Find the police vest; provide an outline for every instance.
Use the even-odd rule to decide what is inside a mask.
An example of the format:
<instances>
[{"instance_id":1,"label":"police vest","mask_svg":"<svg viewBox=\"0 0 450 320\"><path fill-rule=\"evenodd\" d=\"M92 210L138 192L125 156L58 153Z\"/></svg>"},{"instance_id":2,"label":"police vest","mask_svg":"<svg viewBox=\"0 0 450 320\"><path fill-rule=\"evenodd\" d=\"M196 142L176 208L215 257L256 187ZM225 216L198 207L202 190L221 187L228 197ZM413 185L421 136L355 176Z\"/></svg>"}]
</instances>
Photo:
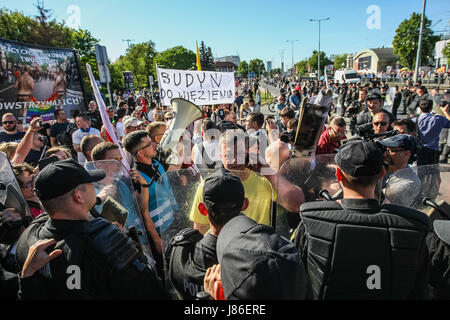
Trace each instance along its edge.
<instances>
[{"instance_id":1,"label":"police vest","mask_svg":"<svg viewBox=\"0 0 450 320\"><path fill-rule=\"evenodd\" d=\"M46 227L46 223L49 218L47 214L43 214L32 222L22 235L18 242L16 257L18 263L21 268L26 260L29 248L39 240L53 238L57 241L54 249L61 249L63 253L38 272L45 278L46 290L51 298L60 299L91 299L114 298L105 280L114 272L126 269L129 265L137 260L144 261L144 258L137 248L133 241L128 239L119 228L101 217L89 221L85 221L75 224L72 231L62 238L56 236Z\"/></svg>"},{"instance_id":2,"label":"police vest","mask_svg":"<svg viewBox=\"0 0 450 320\"><path fill-rule=\"evenodd\" d=\"M425 238L429 228L428 217L423 213L407 208L394 205L383 205L380 212L371 214L345 210L341 205L333 201L320 201L302 204L300 214L305 227L306 241L306 259L305 263L310 277L314 299L407 299L414 289L420 265L427 251L423 252Z\"/></svg>"},{"instance_id":3,"label":"police vest","mask_svg":"<svg viewBox=\"0 0 450 320\"><path fill-rule=\"evenodd\" d=\"M185 300L195 300L197 293L203 291L203 287L206 270L194 262L194 255L196 243L204 237L198 230L188 228L181 231L175 236L171 240L165 252L165 270L169 272L170 281L171 281L179 298Z\"/></svg>"}]
</instances>

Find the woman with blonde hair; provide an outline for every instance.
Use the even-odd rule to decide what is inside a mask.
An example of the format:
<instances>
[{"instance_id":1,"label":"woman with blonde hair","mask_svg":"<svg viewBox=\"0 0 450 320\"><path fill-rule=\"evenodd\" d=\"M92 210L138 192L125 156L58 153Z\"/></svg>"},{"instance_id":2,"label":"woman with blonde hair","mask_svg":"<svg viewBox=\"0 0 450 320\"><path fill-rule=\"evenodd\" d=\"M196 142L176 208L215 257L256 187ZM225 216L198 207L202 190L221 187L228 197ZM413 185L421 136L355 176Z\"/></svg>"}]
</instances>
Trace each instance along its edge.
<instances>
[{"instance_id":1,"label":"woman with blonde hair","mask_svg":"<svg viewBox=\"0 0 450 320\"><path fill-rule=\"evenodd\" d=\"M241 105L240 112L240 121L242 125L244 123L247 116L251 111L249 102L247 101Z\"/></svg>"}]
</instances>

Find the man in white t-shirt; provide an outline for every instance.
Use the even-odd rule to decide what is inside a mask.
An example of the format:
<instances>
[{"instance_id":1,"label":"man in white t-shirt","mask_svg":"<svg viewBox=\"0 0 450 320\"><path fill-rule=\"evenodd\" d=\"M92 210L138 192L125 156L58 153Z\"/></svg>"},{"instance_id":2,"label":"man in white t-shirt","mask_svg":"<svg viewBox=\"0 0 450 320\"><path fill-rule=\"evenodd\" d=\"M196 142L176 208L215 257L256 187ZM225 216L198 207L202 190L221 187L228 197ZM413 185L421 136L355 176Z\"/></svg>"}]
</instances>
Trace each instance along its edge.
<instances>
[{"instance_id":1,"label":"man in white t-shirt","mask_svg":"<svg viewBox=\"0 0 450 320\"><path fill-rule=\"evenodd\" d=\"M83 114L76 116L76 124L78 128L72 135L72 139L74 150L77 151L78 161L81 164L86 162L86 158L83 154L80 146L82 138L86 135L96 135L100 137L100 131L90 126L90 116Z\"/></svg>"}]
</instances>

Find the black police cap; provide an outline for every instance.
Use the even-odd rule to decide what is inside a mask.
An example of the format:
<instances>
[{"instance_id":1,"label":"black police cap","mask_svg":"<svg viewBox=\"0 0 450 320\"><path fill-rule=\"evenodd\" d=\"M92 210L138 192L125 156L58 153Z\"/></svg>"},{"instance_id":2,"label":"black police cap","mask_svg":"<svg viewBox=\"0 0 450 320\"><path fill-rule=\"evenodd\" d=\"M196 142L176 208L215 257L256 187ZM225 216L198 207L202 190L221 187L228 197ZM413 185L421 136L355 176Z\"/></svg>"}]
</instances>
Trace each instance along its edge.
<instances>
[{"instance_id":1,"label":"black police cap","mask_svg":"<svg viewBox=\"0 0 450 320\"><path fill-rule=\"evenodd\" d=\"M223 212L233 212L241 209L244 201L245 193L243 185L240 179L224 168L219 168L206 178L205 181L203 191L203 201L207 207L213 210L217 210Z\"/></svg>"},{"instance_id":2,"label":"black police cap","mask_svg":"<svg viewBox=\"0 0 450 320\"><path fill-rule=\"evenodd\" d=\"M101 169L87 170L73 159L66 160L58 161L48 164L37 176L34 185L34 191L39 199L43 201L49 200L65 194L82 184L96 182L102 180L106 175L105 171Z\"/></svg>"},{"instance_id":3,"label":"black police cap","mask_svg":"<svg viewBox=\"0 0 450 320\"><path fill-rule=\"evenodd\" d=\"M375 142L362 140L363 139L355 139L349 141L340 147L337 154L335 156L336 163L341 170L352 177L370 177L380 174L383 165L384 157L382 152Z\"/></svg>"}]
</instances>

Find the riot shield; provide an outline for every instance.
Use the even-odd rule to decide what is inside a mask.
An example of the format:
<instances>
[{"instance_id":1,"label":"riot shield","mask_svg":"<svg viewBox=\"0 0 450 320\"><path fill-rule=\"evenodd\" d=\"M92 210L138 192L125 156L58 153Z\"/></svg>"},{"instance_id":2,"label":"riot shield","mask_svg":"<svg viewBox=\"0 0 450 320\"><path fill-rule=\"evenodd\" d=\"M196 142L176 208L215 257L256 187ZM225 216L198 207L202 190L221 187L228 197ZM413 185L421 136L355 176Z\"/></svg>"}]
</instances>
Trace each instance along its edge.
<instances>
[{"instance_id":1,"label":"riot shield","mask_svg":"<svg viewBox=\"0 0 450 320\"><path fill-rule=\"evenodd\" d=\"M303 191L305 202L323 200L327 193L321 195L321 190L326 190L330 196L334 199L340 198L341 192L340 186L336 179L336 165L334 159L335 154L329 154L325 155L320 155L305 157L292 158L288 160L282 165L278 174L277 190L282 190L281 184L290 183L298 187ZM295 212L290 212L281 206L277 204L274 228L275 227L277 233L289 239L297 227L300 221L299 211ZM285 196L279 191L277 197L279 198Z\"/></svg>"},{"instance_id":2,"label":"riot shield","mask_svg":"<svg viewBox=\"0 0 450 320\"><path fill-rule=\"evenodd\" d=\"M149 262L153 263L153 258L145 227L135 193L132 181L127 170L120 161L114 160L103 160L99 161L87 162L84 167L88 170L102 169L107 173L104 179L94 183L97 196L104 201L94 207L93 215L98 215L119 226L128 237L133 240L145 255L149 258Z\"/></svg>"},{"instance_id":3,"label":"riot shield","mask_svg":"<svg viewBox=\"0 0 450 320\"><path fill-rule=\"evenodd\" d=\"M0 211L6 208L14 208L20 215L24 219L30 219L26 217L32 217L31 212L27 203L21 191L21 189L15 176L11 165L7 156L2 152L0 152Z\"/></svg>"},{"instance_id":4,"label":"riot shield","mask_svg":"<svg viewBox=\"0 0 450 320\"><path fill-rule=\"evenodd\" d=\"M194 220L204 226L209 225L208 217L202 216L196 210L198 203L202 201L204 179L215 170L200 170L192 168L186 169L168 171L160 177L156 185L157 209L160 215L159 220L165 215L164 211L168 205L168 201L172 196L176 201L176 206L172 203L173 213L173 218L170 223L160 230L160 234L162 242L164 260L167 261L166 250L169 243L179 232L187 228L194 228ZM249 207L243 212L258 222L271 225L272 200L274 196L271 183L265 177L260 174L250 170L240 171L234 171L229 171L240 178L243 183L246 194L244 195L249 201ZM167 287L172 293L174 297L179 297L171 284L167 270L165 270L165 280ZM251 216L254 212L258 213L259 217Z\"/></svg>"},{"instance_id":5,"label":"riot shield","mask_svg":"<svg viewBox=\"0 0 450 320\"><path fill-rule=\"evenodd\" d=\"M396 171L384 178L384 203L388 203L400 205L408 207L424 212L429 216L431 221L437 220L450 220L450 185L448 182L450 179L450 164L436 164L432 165L410 167Z\"/></svg>"}]
</instances>

